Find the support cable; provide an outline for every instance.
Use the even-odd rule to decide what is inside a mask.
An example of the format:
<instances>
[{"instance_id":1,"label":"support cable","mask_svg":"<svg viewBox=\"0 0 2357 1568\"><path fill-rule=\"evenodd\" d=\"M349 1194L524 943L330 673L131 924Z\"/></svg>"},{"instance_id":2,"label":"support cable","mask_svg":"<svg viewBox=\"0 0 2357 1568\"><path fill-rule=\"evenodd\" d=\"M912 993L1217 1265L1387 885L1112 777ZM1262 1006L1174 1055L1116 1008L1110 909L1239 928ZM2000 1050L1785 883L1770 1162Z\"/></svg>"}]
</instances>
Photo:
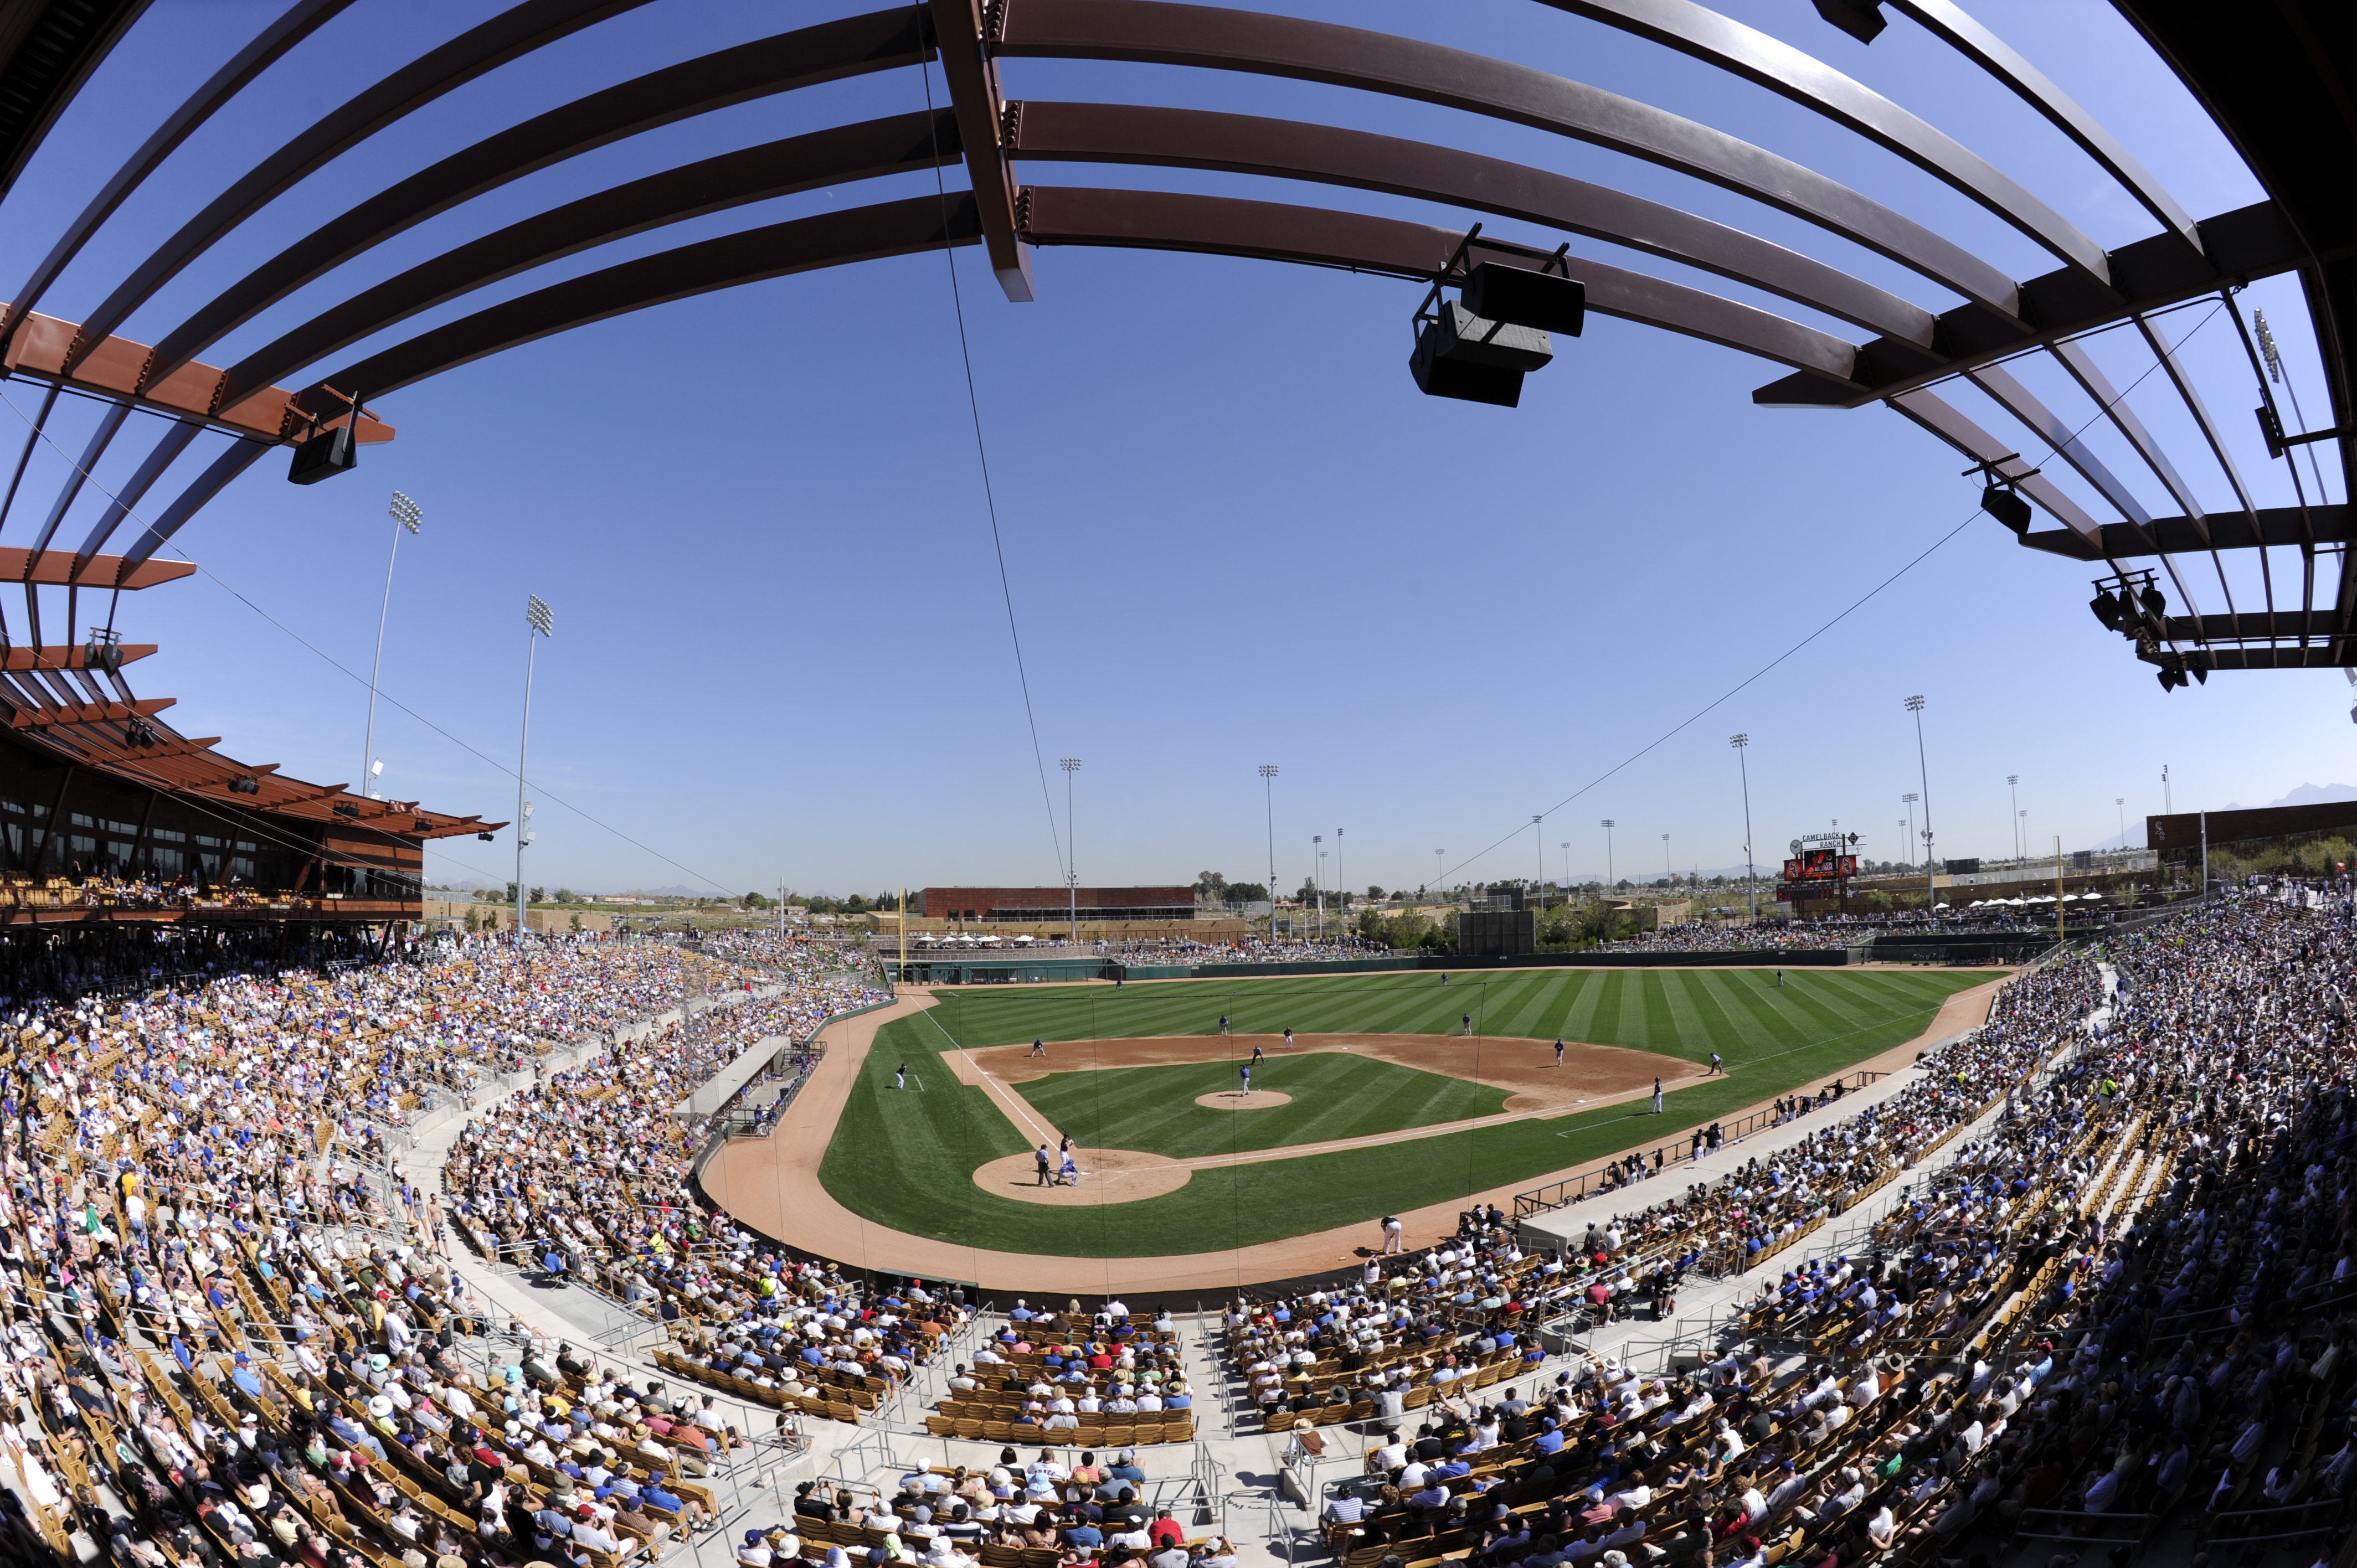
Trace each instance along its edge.
<instances>
[{"instance_id":1,"label":"support cable","mask_svg":"<svg viewBox=\"0 0 2357 1568\"><path fill-rule=\"evenodd\" d=\"M201 563L188 562L226 593L357 684L369 684L365 679L260 607ZM723 884L657 851L543 787L536 792L644 853L725 894L727 890ZM504 776L516 779L517 773L388 693L381 693L382 700ZM93 478L44 431L35 424L36 434L133 521L148 528L147 521ZM35 422L2 391L0 400L29 425ZM522 832L522 823L517 823L514 831Z\"/></svg>"},{"instance_id":2,"label":"support cable","mask_svg":"<svg viewBox=\"0 0 2357 1568\"><path fill-rule=\"evenodd\" d=\"M1067 876L1044 763L1021 646L991 478L955 264L956 248L948 242L949 219L945 185L940 165L939 137L930 85L930 66L920 60L942 227L943 246L985 499L1036 768L1049 823L1051 842L1060 882Z\"/></svg>"},{"instance_id":3,"label":"support cable","mask_svg":"<svg viewBox=\"0 0 2357 1568\"><path fill-rule=\"evenodd\" d=\"M1552 815L1656 749L1794 656L1885 591L1960 533L1981 514L1977 505L1961 521L1840 611L1740 682L1652 740L1547 809L1542 815ZM2162 367L2158 360L2067 437L2072 440L2108 414L2110 410ZM1529 826L1526 822L1440 874L1442 881L1517 838ZM2216 305L2177 346L2180 350L2223 306ZM2050 442L2044 456L2052 457L2065 443Z\"/></svg>"}]
</instances>

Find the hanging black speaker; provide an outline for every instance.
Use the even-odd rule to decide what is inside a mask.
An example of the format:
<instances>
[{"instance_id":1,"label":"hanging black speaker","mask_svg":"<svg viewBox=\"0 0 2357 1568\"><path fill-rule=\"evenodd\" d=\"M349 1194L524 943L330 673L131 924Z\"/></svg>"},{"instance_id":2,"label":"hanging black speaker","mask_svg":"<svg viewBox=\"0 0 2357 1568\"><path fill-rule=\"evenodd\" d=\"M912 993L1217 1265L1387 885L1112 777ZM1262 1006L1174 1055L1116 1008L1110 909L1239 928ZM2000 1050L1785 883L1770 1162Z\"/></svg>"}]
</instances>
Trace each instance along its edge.
<instances>
[{"instance_id":1,"label":"hanging black speaker","mask_svg":"<svg viewBox=\"0 0 2357 1568\"><path fill-rule=\"evenodd\" d=\"M1418 388L1426 395L1512 407L1517 406L1524 371L1475 362L1468 359L1444 357L1439 350L1447 340L1437 327L1428 324L1421 329L1409 365Z\"/></svg>"},{"instance_id":2,"label":"hanging black speaker","mask_svg":"<svg viewBox=\"0 0 2357 1568\"><path fill-rule=\"evenodd\" d=\"M354 429L355 418L331 429L318 430L295 448L288 474L289 482L307 486L357 467L357 446Z\"/></svg>"}]
</instances>

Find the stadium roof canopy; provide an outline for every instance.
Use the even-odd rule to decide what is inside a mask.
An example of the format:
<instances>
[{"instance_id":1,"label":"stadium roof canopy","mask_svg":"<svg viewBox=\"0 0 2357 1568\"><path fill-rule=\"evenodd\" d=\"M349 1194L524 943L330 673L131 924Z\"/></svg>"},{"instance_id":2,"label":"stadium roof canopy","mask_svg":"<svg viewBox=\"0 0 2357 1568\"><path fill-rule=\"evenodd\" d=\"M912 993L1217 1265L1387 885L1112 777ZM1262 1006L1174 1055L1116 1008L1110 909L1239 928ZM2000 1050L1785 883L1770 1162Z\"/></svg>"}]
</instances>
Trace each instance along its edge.
<instances>
[{"instance_id":1,"label":"stadium roof canopy","mask_svg":"<svg viewBox=\"0 0 2357 1568\"><path fill-rule=\"evenodd\" d=\"M221 169L210 202L132 265L79 323L42 316L42 298L113 213L187 138L350 3L296 0L158 124L6 296L0 348L7 371L110 406L27 552L27 613L38 645L39 590L123 585L208 500L274 446L303 444L421 379L571 328L756 280L949 246L979 246L1010 302L1034 297L1033 249L1064 244L1213 252L1453 283L1476 263L1570 272L1592 310L1729 347L1764 361L1763 406L1896 409L1990 475L1992 510L2029 547L2167 591L2119 610L2119 627L2168 681L2214 670L2357 665L2357 575L2348 568L2349 510L2329 495L2321 455L2344 471L2357 435L2350 368L2357 305L2357 10L2335 0L2285 0L2222 14L2194 0L2113 0L2243 156L2266 199L2231 212L2190 212L2124 145L2036 68L2042 38L2001 39L1950 0L1815 0L1828 48L1809 52L1689 0L1529 0L1655 44L1771 92L1935 179L2023 236L2049 264L2022 277L1838 178L1675 113L1522 64L1404 37L1257 10L1145 0L938 0L808 24L626 79L508 125L345 205L271 254L234 248L248 219L311 174L479 78L634 10L646 0L522 0L396 65L247 167ZM1493 156L1335 125L1140 102L1022 101L1006 91L1006 62L1048 58L1243 72L1439 105L1601 146L1679 172L1802 223L1824 243L1796 248L1653 199ZM533 173L625 138L757 100L937 59L948 103L737 148L523 216L333 301L219 368L199 359L274 306L418 223ZM1819 58L1889 26L1926 29L1964 73L1986 73L2069 140L2148 216L2151 232L2112 249L1950 134ZM54 0L16 7L0 38L0 177L12 181L98 62L137 23L146 0ZM539 267L659 229L790 194L942 166L963 167L965 188L758 225L612 262L388 340L400 323ZM2268 389L2269 346L2234 292L2275 274L2298 275L2331 401L2319 440ZM2246 465L2245 388L2191 364L2169 313L2190 303L2224 309L2240 337L2296 504L2266 505ZM1293 181L1287 201L1056 182L1057 163L1211 169ZM154 444L64 566L50 543L87 471L128 426ZM140 343L121 330L185 268L228 246L242 274ZM1364 214L1331 203L1355 188L1458 208L1483 231ZM166 470L199 441L194 469L117 558L99 555ZM2132 401L2088 350L2094 334L2128 332L2148 358ZM2054 453L2035 464L1958 404L1963 384ZM1838 265L1860 246L1914 275L1921 305ZM1799 307L1806 321L1664 274L1704 273ZM1583 257L1567 235L1663 262L1662 274ZM2257 552L2258 581L2227 568L2234 552ZM0 538L19 496L0 499ZM361 440L393 433L363 417Z\"/></svg>"}]
</instances>

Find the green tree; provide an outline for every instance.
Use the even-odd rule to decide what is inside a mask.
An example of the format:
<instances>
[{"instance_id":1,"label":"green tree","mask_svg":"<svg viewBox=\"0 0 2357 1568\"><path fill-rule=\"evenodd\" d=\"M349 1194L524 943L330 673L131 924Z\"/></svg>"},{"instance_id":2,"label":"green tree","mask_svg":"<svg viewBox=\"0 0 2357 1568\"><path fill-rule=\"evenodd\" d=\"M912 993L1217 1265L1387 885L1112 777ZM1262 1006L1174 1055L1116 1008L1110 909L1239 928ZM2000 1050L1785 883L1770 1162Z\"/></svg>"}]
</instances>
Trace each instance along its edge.
<instances>
[{"instance_id":1,"label":"green tree","mask_svg":"<svg viewBox=\"0 0 2357 1568\"><path fill-rule=\"evenodd\" d=\"M748 909L764 909L770 907L772 901L756 890L744 895L740 901L741 905Z\"/></svg>"}]
</instances>

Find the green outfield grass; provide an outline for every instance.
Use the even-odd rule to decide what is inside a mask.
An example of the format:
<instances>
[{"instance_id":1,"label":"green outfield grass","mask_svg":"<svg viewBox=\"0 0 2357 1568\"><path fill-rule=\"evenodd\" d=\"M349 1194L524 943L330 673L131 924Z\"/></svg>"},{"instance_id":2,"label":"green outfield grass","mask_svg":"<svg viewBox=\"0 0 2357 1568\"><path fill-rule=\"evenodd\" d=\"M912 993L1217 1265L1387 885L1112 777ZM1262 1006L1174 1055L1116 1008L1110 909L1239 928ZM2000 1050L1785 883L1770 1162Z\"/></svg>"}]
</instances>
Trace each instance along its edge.
<instances>
[{"instance_id":1,"label":"green outfield grass","mask_svg":"<svg viewBox=\"0 0 2357 1568\"><path fill-rule=\"evenodd\" d=\"M1792 970L1779 989L1770 970L1547 971L1454 976L1444 989L1430 973L1171 983L1129 987L1051 987L952 993L939 1007L880 1030L824 1157L821 1178L839 1202L871 1219L912 1233L996 1249L1055 1255L1136 1256L1211 1251L1320 1230L1545 1176L1823 1079L1922 1032L1949 994L1992 978L1991 972ZM1211 1033L1223 1011L1237 1033L1454 1033L1469 1011L1484 1036L1578 1039L1649 1049L1702 1063L1717 1049L1730 1075L1672 1092L1665 1116L1653 1118L1641 1102L1494 1128L1196 1173L1187 1187L1157 1198L1092 1208L1038 1206L983 1191L971 1178L977 1165L1031 1145L980 1089L961 1087L942 1053L967 1045ZM1283 1112L1218 1114L1234 1149L1260 1146L1246 1122ZM920 1076L925 1093L894 1091L893 1068L904 1060Z\"/></svg>"},{"instance_id":2,"label":"green outfield grass","mask_svg":"<svg viewBox=\"0 0 2357 1568\"><path fill-rule=\"evenodd\" d=\"M1237 1061L1063 1072L1016 1087L1047 1121L1086 1148L1125 1149L1184 1158L1226 1152L1345 1139L1491 1114L1502 1111L1507 1090L1340 1053L1273 1054L1254 1069L1254 1094L1280 1091L1292 1097L1290 1104L1248 1111L1214 1110L1192 1103L1197 1096L1237 1090L1240 1060L1249 1053L1239 1049Z\"/></svg>"}]
</instances>

